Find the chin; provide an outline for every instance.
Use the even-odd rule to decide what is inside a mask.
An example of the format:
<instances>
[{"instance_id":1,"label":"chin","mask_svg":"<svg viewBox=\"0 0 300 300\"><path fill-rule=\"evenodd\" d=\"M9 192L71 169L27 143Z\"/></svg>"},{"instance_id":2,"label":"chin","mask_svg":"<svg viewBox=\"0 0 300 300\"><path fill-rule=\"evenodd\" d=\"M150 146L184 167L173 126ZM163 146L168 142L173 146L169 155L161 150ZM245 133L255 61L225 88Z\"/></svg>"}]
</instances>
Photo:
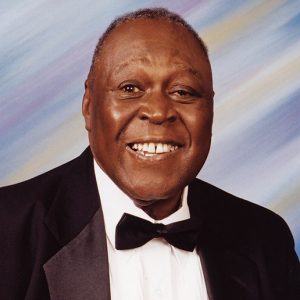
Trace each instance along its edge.
<instances>
[{"instance_id":1,"label":"chin","mask_svg":"<svg viewBox=\"0 0 300 300\"><path fill-rule=\"evenodd\" d=\"M149 181L143 184L142 182L137 183L136 181L134 185L130 185L130 188L125 188L124 191L133 199L137 201L141 201L145 205L149 205L151 201L154 202L158 200L162 200L171 198L178 194L182 192L186 184L178 183L178 179L173 185L169 180L168 185L164 184L165 180L164 181L154 182Z\"/></svg>"}]
</instances>

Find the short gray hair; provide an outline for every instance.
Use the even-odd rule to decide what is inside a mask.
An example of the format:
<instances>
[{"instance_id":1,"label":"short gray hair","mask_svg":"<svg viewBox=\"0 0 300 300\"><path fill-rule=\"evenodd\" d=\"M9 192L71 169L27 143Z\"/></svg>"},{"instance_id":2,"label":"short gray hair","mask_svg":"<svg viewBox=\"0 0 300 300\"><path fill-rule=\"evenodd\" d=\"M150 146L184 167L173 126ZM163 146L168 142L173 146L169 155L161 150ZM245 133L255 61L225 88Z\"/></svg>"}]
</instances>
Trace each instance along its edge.
<instances>
[{"instance_id":1,"label":"short gray hair","mask_svg":"<svg viewBox=\"0 0 300 300\"><path fill-rule=\"evenodd\" d=\"M106 40L117 27L127 22L139 19L147 19L156 20L160 19L165 20L171 23L177 24L182 26L195 37L203 51L205 56L209 61L208 55L208 51L206 45L198 34L182 17L177 14L170 11L164 8L145 8L130 12L118 17L112 21L105 31L99 39L94 52L88 78L92 79L91 76L94 72L95 66L100 56L101 50Z\"/></svg>"}]
</instances>

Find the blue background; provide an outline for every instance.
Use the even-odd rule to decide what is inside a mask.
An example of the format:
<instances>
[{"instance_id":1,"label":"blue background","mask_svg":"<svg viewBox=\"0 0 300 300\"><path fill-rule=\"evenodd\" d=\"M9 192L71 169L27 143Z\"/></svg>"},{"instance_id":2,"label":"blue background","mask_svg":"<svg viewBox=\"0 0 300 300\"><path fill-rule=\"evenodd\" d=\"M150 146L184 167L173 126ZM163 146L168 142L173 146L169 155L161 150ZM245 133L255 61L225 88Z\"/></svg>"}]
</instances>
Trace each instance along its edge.
<instances>
[{"instance_id":1,"label":"blue background","mask_svg":"<svg viewBox=\"0 0 300 300\"><path fill-rule=\"evenodd\" d=\"M9 0L0 3L0 178L0 185L12 184L34 176L52 168L78 155L88 145L81 114L81 101L84 89L84 82L89 68L94 47L101 33L113 18L125 12L143 7L163 6L180 14L198 31L208 45L213 69L215 90L215 119L212 148L208 161L198 176L234 194L269 208L278 213L287 221L294 235L298 254L300 253L300 205L299 201L300 187L300 91L300 1L182 1L178 0L162 1L145 1L45 0Z\"/></svg>"}]
</instances>

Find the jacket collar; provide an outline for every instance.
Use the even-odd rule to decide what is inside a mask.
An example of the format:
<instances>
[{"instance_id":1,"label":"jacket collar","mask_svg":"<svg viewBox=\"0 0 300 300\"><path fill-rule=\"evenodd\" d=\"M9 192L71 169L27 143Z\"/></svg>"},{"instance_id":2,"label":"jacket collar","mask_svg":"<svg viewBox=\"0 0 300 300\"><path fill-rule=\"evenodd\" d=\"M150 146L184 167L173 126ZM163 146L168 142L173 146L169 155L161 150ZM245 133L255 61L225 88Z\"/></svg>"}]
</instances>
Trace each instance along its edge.
<instances>
[{"instance_id":1,"label":"jacket collar","mask_svg":"<svg viewBox=\"0 0 300 300\"><path fill-rule=\"evenodd\" d=\"M58 300L65 299L80 300L84 299L91 300L110 300L110 294L109 271L107 250L105 233L104 228L102 212L99 209L90 221L78 235L46 262L43 266L47 280L49 292L51 300Z\"/></svg>"},{"instance_id":2,"label":"jacket collar","mask_svg":"<svg viewBox=\"0 0 300 300\"><path fill-rule=\"evenodd\" d=\"M256 300L261 299L260 284L258 274L258 268L255 262L254 255L255 250L250 248L240 235L235 233L239 232L234 224L230 219L231 216L226 215L230 209L226 209L226 202L231 200L223 198L230 196L224 192L208 184L196 179L189 185L189 191L188 202L192 216L196 216L202 220L202 229L197 248L201 261L209 297L210 300L238 299L249 300ZM244 231L242 236L248 236Z\"/></svg>"},{"instance_id":3,"label":"jacket collar","mask_svg":"<svg viewBox=\"0 0 300 300\"><path fill-rule=\"evenodd\" d=\"M86 226L100 207L100 200L95 178L93 166L93 157L90 148L87 148L79 157L63 166L65 170L62 175L60 184L59 184L55 198L51 206L45 219L46 224L61 246L66 244L79 234L82 229Z\"/></svg>"},{"instance_id":4,"label":"jacket collar","mask_svg":"<svg viewBox=\"0 0 300 300\"><path fill-rule=\"evenodd\" d=\"M85 299L94 300L110 300L109 269L105 230L104 229L104 222L99 195L95 178L93 164L93 157L90 149L88 147L80 157L74 160L62 167L63 172L62 178L53 203L49 210L45 220L47 226L61 246L60 250L46 262L43 266L47 280L51 300L69 299L78 300Z\"/></svg>"}]
</instances>

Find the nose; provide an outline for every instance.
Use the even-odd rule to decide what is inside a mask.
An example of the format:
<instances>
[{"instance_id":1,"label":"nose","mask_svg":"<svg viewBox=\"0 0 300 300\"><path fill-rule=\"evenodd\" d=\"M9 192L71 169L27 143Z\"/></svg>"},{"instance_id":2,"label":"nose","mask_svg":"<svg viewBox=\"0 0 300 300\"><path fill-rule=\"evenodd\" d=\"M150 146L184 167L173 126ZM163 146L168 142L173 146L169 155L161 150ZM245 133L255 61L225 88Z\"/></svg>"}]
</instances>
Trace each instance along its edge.
<instances>
[{"instance_id":1,"label":"nose","mask_svg":"<svg viewBox=\"0 0 300 300\"><path fill-rule=\"evenodd\" d=\"M139 110L139 118L142 120L147 120L151 123L156 124L162 124L166 122L172 123L176 121L178 117L176 110L174 109L174 105L168 95L163 95L163 93L156 93L151 95L145 99Z\"/></svg>"}]
</instances>

